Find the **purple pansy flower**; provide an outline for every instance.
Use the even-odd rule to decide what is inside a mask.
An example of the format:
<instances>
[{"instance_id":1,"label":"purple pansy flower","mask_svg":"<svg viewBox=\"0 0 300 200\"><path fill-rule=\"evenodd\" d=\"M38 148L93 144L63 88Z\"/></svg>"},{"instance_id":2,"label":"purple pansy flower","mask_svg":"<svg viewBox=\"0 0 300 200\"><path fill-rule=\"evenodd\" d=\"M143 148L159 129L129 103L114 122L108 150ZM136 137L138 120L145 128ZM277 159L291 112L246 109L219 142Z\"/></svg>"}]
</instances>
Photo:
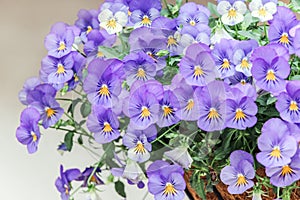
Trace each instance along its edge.
<instances>
[{"instance_id":1,"label":"purple pansy flower","mask_svg":"<svg viewBox=\"0 0 300 200\"><path fill-rule=\"evenodd\" d=\"M266 167L275 167L282 166L286 165L291 162L291 157L293 157L297 150L297 143L294 137L289 135L289 130L285 122L281 120L276 118L272 118L263 125L262 132L258 139L258 147L261 152L256 155L257 160Z\"/></svg>"},{"instance_id":2,"label":"purple pansy flower","mask_svg":"<svg viewBox=\"0 0 300 200\"><path fill-rule=\"evenodd\" d=\"M81 176L76 179L78 181L84 181L84 184L83 182L82 187L88 187L91 183L95 185L100 185L105 183L99 178L98 172L99 174L101 171L100 167L95 170L96 169L93 167L89 167L87 168L82 172ZM88 184L88 180L92 173L93 173L92 177L91 178L89 183ZM94 173L94 169L95 171Z\"/></svg>"},{"instance_id":3,"label":"purple pansy flower","mask_svg":"<svg viewBox=\"0 0 300 200\"><path fill-rule=\"evenodd\" d=\"M247 11L247 7L243 0L237 0L239 1L231 0L220 0L218 1L217 10L220 15L222 15L221 19L224 24L232 26L233 25L235 25L243 21L244 20L244 16L243 16L246 12Z\"/></svg>"},{"instance_id":4,"label":"purple pansy flower","mask_svg":"<svg viewBox=\"0 0 300 200\"><path fill-rule=\"evenodd\" d=\"M273 93L278 93L285 89L285 78L287 78L290 72L290 67L288 62L284 56L279 56L275 50L271 46L263 46L256 49L254 51L251 59L253 66L251 71L254 79L256 80L256 83L260 88Z\"/></svg>"},{"instance_id":5,"label":"purple pansy flower","mask_svg":"<svg viewBox=\"0 0 300 200\"><path fill-rule=\"evenodd\" d=\"M19 142L25 145L27 145L27 149L29 153L34 153L37 151L40 138L41 135L39 129L38 123L40 119L40 115L38 111L34 108L25 108L21 114L20 122L20 126L17 128L16 133L16 137Z\"/></svg>"},{"instance_id":6,"label":"purple pansy flower","mask_svg":"<svg viewBox=\"0 0 300 200\"><path fill-rule=\"evenodd\" d=\"M186 184L183 177L184 172L182 168L178 165L177 164L171 165L168 163L163 161L157 160L150 165L147 170L147 174L149 179L148 186L148 191L152 194L154 195L155 200L160 200L164 199L169 200L180 200L184 199L185 195L184 191L186 187Z\"/></svg>"},{"instance_id":7,"label":"purple pansy flower","mask_svg":"<svg viewBox=\"0 0 300 200\"><path fill-rule=\"evenodd\" d=\"M49 95L50 96L54 98L56 94L57 91L56 90L52 85L48 84L39 84L32 90L28 92L27 97L27 103L30 104L35 101L40 101L41 96Z\"/></svg>"},{"instance_id":8,"label":"purple pansy flower","mask_svg":"<svg viewBox=\"0 0 300 200\"><path fill-rule=\"evenodd\" d=\"M131 13L130 17L130 21L133 23L135 28L143 26L151 27L152 21L160 16L160 11L162 7L160 0L153 0L149 1L145 0L140 0L138 1L131 1L129 4L129 9Z\"/></svg>"},{"instance_id":9,"label":"purple pansy flower","mask_svg":"<svg viewBox=\"0 0 300 200\"><path fill-rule=\"evenodd\" d=\"M300 158L299 154L296 154L295 156L291 158L291 162L285 165L274 167L266 168L266 173L270 178L270 180L271 184L277 187L285 187L290 185L296 181L298 181L300 178Z\"/></svg>"},{"instance_id":10,"label":"purple pansy flower","mask_svg":"<svg viewBox=\"0 0 300 200\"><path fill-rule=\"evenodd\" d=\"M234 129L244 130L249 127L253 127L256 123L257 122L257 118L255 116L258 110L257 106L252 98L247 96L237 88L233 88L235 89L231 89L232 97L227 99L226 102L227 109L226 110L226 126L230 128L236 128Z\"/></svg>"},{"instance_id":11,"label":"purple pansy flower","mask_svg":"<svg viewBox=\"0 0 300 200\"><path fill-rule=\"evenodd\" d=\"M108 143L116 139L120 136L120 133L118 129L119 127L119 122L117 117L113 112L111 109L107 109L105 108L101 105L94 105L92 108L92 112L88 117L87 122L87 126L90 131L94 133L94 137L96 142L103 144Z\"/></svg>"},{"instance_id":12,"label":"purple pansy flower","mask_svg":"<svg viewBox=\"0 0 300 200\"><path fill-rule=\"evenodd\" d=\"M86 93L89 100L92 104L100 104L107 108L111 108L117 100L119 95L121 91L121 77L123 76L123 72L122 67L123 63L116 59L103 60L99 59L95 59L88 65L88 74L83 84L83 88Z\"/></svg>"},{"instance_id":13,"label":"purple pansy flower","mask_svg":"<svg viewBox=\"0 0 300 200\"><path fill-rule=\"evenodd\" d=\"M230 166L228 166L224 167L221 171L220 177L223 183L229 185L228 190L229 194L241 194L252 187L253 187L254 183L251 179L255 178L255 171L253 165L253 160L252 155L246 152L241 150L237 150L237 151L232 152L230 156Z\"/></svg>"},{"instance_id":14,"label":"purple pansy flower","mask_svg":"<svg viewBox=\"0 0 300 200\"><path fill-rule=\"evenodd\" d=\"M291 36L292 34L293 40L293 48L295 52L295 53L299 58L300 56L300 22L299 24L295 26L291 29L289 33L290 33Z\"/></svg>"},{"instance_id":15,"label":"purple pansy flower","mask_svg":"<svg viewBox=\"0 0 300 200\"><path fill-rule=\"evenodd\" d=\"M86 41L86 37L92 30L97 29L95 30L99 29L98 12L99 11L92 9L93 10L80 9L77 15L78 19L75 21L75 25L81 30L81 39L82 37L83 41Z\"/></svg>"},{"instance_id":16,"label":"purple pansy flower","mask_svg":"<svg viewBox=\"0 0 300 200\"><path fill-rule=\"evenodd\" d=\"M300 123L300 81L289 81L286 86L286 92L283 92L278 96L276 104L276 108L279 112L282 119L289 122L294 123Z\"/></svg>"},{"instance_id":17,"label":"purple pansy flower","mask_svg":"<svg viewBox=\"0 0 300 200\"><path fill-rule=\"evenodd\" d=\"M209 26L204 24L203 24L198 25L198 26L200 30L194 27L183 27L180 31L181 35L182 34L181 38L180 42L181 41L182 46L186 47L194 43L203 43L207 45L210 45L210 38L211 30Z\"/></svg>"},{"instance_id":18,"label":"purple pansy flower","mask_svg":"<svg viewBox=\"0 0 300 200\"><path fill-rule=\"evenodd\" d=\"M65 171L64 170L62 164L60 167L60 177L57 178L55 182L55 185L57 189L61 194L61 199L64 200L68 200L70 196L70 192L72 188L71 183L74 180L78 179L81 175L80 171L77 169L69 169Z\"/></svg>"},{"instance_id":19,"label":"purple pansy flower","mask_svg":"<svg viewBox=\"0 0 300 200\"><path fill-rule=\"evenodd\" d=\"M34 90L35 87L41 84L41 80L37 77L33 77L28 79L27 79L24 84L22 90L20 91L18 97L19 95L19 100L22 104L27 105L29 104L27 100L27 96L30 91Z\"/></svg>"},{"instance_id":20,"label":"purple pansy flower","mask_svg":"<svg viewBox=\"0 0 300 200\"><path fill-rule=\"evenodd\" d=\"M68 28L68 26L64 23L60 22L55 24L51 27L51 29L50 33L46 36L45 41L45 46L48 51L48 55L51 56L58 58L62 57L70 53L72 49L72 46L74 42L75 36L72 29Z\"/></svg>"},{"instance_id":21,"label":"purple pansy flower","mask_svg":"<svg viewBox=\"0 0 300 200\"><path fill-rule=\"evenodd\" d=\"M86 61L85 57L84 57L80 54L76 52L73 52L72 54L74 62L74 64L72 68L73 72L73 77L67 82L68 86L68 91L74 90L76 86L82 81L83 81L83 69L84 69L86 65Z\"/></svg>"},{"instance_id":22,"label":"purple pansy flower","mask_svg":"<svg viewBox=\"0 0 300 200\"><path fill-rule=\"evenodd\" d=\"M129 148L128 153L128 158L140 163L147 161L150 157L150 153L152 149L151 142L152 141L156 138L157 132L156 128L153 124L146 129L144 130L136 130L132 127L128 127L126 133L123 137L123 144L127 147Z\"/></svg>"}]
</instances>

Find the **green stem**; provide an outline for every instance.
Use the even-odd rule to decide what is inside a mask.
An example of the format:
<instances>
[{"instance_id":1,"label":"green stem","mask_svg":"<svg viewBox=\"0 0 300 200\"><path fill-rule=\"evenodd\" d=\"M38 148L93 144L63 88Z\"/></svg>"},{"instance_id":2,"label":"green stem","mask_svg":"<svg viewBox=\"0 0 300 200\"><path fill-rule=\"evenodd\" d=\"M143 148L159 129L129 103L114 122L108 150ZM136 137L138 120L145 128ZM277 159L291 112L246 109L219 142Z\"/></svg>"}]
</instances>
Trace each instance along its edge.
<instances>
[{"instance_id":1,"label":"green stem","mask_svg":"<svg viewBox=\"0 0 300 200\"><path fill-rule=\"evenodd\" d=\"M72 45L73 48L84 57L86 58L87 56L82 52L74 45Z\"/></svg>"},{"instance_id":2,"label":"green stem","mask_svg":"<svg viewBox=\"0 0 300 200\"><path fill-rule=\"evenodd\" d=\"M151 142L152 144L159 140L168 133L175 127L180 124L180 122L174 125L165 132L162 134L157 138L153 141Z\"/></svg>"},{"instance_id":3,"label":"green stem","mask_svg":"<svg viewBox=\"0 0 300 200\"><path fill-rule=\"evenodd\" d=\"M100 155L91 149L82 144L80 144L76 142L78 144L84 148L84 149L88 151L94 155L98 157L100 157Z\"/></svg>"},{"instance_id":4,"label":"green stem","mask_svg":"<svg viewBox=\"0 0 300 200\"><path fill-rule=\"evenodd\" d=\"M280 195L280 187L277 187L277 194L276 198L279 199Z\"/></svg>"},{"instance_id":5,"label":"green stem","mask_svg":"<svg viewBox=\"0 0 300 200\"><path fill-rule=\"evenodd\" d=\"M93 139L93 136L87 132L84 128L83 129L79 123L78 125L78 121L77 123L73 118L74 117L71 117L68 113L64 112L65 116L66 116L77 126L74 128L78 127L83 133L76 132L78 133L85 136L90 137L88 138Z\"/></svg>"},{"instance_id":6,"label":"green stem","mask_svg":"<svg viewBox=\"0 0 300 200\"><path fill-rule=\"evenodd\" d=\"M170 14L171 16L172 14L172 13L168 6L168 4L166 0L163 0L164 3L167 9Z\"/></svg>"},{"instance_id":7,"label":"green stem","mask_svg":"<svg viewBox=\"0 0 300 200\"><path fill-rule=\"evenodd\" d=\"M171 149L173 148L164 142L160 140L157 141L169 148Z\"/></svg>"},{"instance_id":8,"label":"green stem","mask_svg":"<svg viewBox=\"0 0 300 200\"><path fill-rule=\"evenodd\" d=\"M264 31L265 37L267 41L267 43L269 43L267 31L266 26L266 21L264 24Z\"/></svg>"},{"instance_id":9,"label":"green stem","mask_svg":"<svg viewBox=\"0 0 300 200\"><path fill-rule=\"evenodd\" d=\"M56 100L64 101L68 101L72 102L74 100L63 98L56 98Z\"/></svg>"},{"instance_id":10,"label":"green stem","mask_svg":"<svg viewBox=\"0 0 300 200\"><path fill-rule=\"evenodd\" d=\"M235 27L235 31L236 37L237 39L239 34L238 33L238 28L236 24Z\"/></svg>"},{"instance_id":11,"label":"green stem","mask_svg":"<svg viewBox=\"0 0 300 200\"><path fill-rule=\"evenodd\" d=\"M85 97L85 95L75 90L73 90L73 92L83 97L84 99Z\"/></svg>"}]
</instances>

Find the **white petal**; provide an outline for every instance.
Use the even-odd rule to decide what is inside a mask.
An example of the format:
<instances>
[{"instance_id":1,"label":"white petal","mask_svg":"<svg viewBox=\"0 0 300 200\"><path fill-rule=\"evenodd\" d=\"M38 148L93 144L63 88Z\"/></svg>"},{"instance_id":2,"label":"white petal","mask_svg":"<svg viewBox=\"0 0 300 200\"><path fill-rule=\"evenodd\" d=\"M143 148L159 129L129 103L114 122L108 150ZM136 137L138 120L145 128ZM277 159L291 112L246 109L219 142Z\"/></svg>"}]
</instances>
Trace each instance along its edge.
<instances>
[{"instance_id":1,"label":"white petal","mask_svg":"<svg viewBox=\"0 0 300 200\"><path fill-rule=\"evenodd\" d=\"M250 11L256 11L260 9L263 5L261 0L253 0L253 1L249 3L249 7Z\"/></svg>"},{"instance_id":2,"label":"white petal","mask_svg":"<svg viewBox=\"0 0 300 200\"><path fill-rule=\"evenodd\" d=\"M277 11L277 5L273 2L269 2L264 5L264 6L267 12L271 14L272 15L276 13Z\"/></svg>"},{"instance_id":3,"label":"white petal","mask_svg":"<svg viewBox=\"0 0 300 200\"><path fill-rule=\"evenodd\" d=\"M123 12L119 11L115 13L115 17L117 21L121 26L125 26L127 24L128 20L128 15L127 15Z\"/></svg>"},{"instance_id":4,"label":"white petal","mask_svg":"<svg viewBox=\"0 0 300 200\"><path fill-rule=\"evenodd\" d=\"M228 2L226 1L221 1L217 6L217 10L219 14L223 15L228 13L228 11L231 6L232 5Z\"/></svg>"},{"instance_id":5,"label":"white petal","mask_svg":"<svg viewBox=\"0 0 300 200\"><path fill-rule=\"evenodd\" d=\"M245 14L247 10L247 7L245 3L241 1L236 1L233 5L233 6L236 10L237 12L241 14Z\"/></svg>"},{"instance_id":6,"label":"white petal","mask_svg":"<svg viewBox=\"0 0 300 200\"><path fill-rule=\"evenodd\" d=\"M145 149L145 153L137 153L135 152L135 148L132 148L128 150L128 157L133 160L140 163L147 161L150 157L150 153Z\"/></svg>"},{"instance_id":7,"label":"white petal","mask_svg":"<svg viewBox=\"0 0 300 200\"><path fill-rule=\"evenodd\" d=\"M106 9L102 11L98 16L99 21L101 22L105 22L109 20L109 19L113 17L113 13L108 9Z\"/></svg>"},{"instance_id":8,"label":"white petal","mask_svg":"<svg viewBox=\"0 0 300 200\"><path fill-rule=\"evenodd\" d=\"M221 18L222 22L227 25L234 25L239 23L243 21L244 20L244 16L242 14L238 13L237 14L235 18L232 18L227 15L229 14L224 14Z\"/></svg>"}]
</instances>

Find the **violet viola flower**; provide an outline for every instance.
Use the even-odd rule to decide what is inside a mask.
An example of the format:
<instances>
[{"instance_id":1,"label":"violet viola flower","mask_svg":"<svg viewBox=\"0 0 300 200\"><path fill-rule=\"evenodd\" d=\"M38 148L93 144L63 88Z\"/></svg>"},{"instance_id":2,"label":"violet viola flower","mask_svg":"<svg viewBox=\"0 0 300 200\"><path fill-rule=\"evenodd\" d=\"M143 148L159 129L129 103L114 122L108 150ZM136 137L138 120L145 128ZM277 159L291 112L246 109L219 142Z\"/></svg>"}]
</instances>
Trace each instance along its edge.
<instances>
[{"instance_id":1,"label":"violet viola flower","mask_svg":"<svg viewBox=\"0 0 300 200\"><path fill-rule=\"evenodd\" d=\"M57 189L61 194L61 199L64 200L68 200L70 196L70 192L72 188L71 183L74 180L78 179L81 175L80 171L77 169L69 169L65 171L64 170L62 164L60 167L60 177L57 178L55 182L55 185Z\"/></svg>"},{"instance_id":2,"label":"violet viola flower","mask_svg":"<svg viewBox=\"0 0 300 200\"><path fill-rule=\"evenodd\" d=\"M75 36L72 30L64 23L59 22L59 23L54 24L51 28L51 29L50 33L46 36L45 41L45 46L48 51L48 55L51 56L58 58L62 57L70 53L72 49L72 46L74 42Z\"/></svg>"},{"instance_id":3,"label":"violet viola flower","mask_svg":"<svg viewBox=\"0 0 300 200\"><path fill-rule=\"evenodd\" d=\"M111 109L107 109L105 108L101 105L94 105L92 108L92 113L88 116L87 123L88 130L94 133L94 137L96 142L103 144L108 143L116 139L120 136L120 133L118 129L119 127L119 122L117 117L113 112Z\"/></svg>"},{"instance_id":4,"label":"violet viola flower","mask_svg":"<svg viewBox=\"0 0 300 200\"><path fill-rule=\"evenodd\" d=\"M142 130L157 122L158 118L159 108L160 107L159 102L163 97L163 88L160 82L152 80L144 82L136 81L131 88L130 94L128 98L127 104L125 103L123 107L123 111L130 119L130 124L138 130Z\"/></svg>"},{"instance_id":5,"label":"violet viola flower","mask_svg":"<svg viewBox=\"0 0 300 200\"><path fill-rule=\"evenodd\" d=\"M95 29L95 30L99 29L98 12L99 11L92 9L93 10L80 9L77 15L78 19L75 21L75 25L81 30L81 37L84 41L84 42L86 41L86 37L91 31Z\"/></svg>"},{"instance_id":6,"label":"violet viola flower","mask_svg":"<svg viewBox=\"0 0 300 200\"><path fill-rule=\"evenodd\" d=\"M118 101L118 96L121 91L121 77L123 76L123 72L122 67L123 63L116 59L103 60L99 59L95 59L88 65L88 74L83 84L83 88L86 93L89 100L92 104L100 104L107 108L111 108L114 103Z\"/></svg>"},{"instance_id":7,"label":"violet viola flower","mask_svg":"<svg viewBox=\"0 0 300 200\"><path fill-rule=\"evenodd\" d=\"M216 63L217 69L218 70L220 74L220 78L224 78L229 77L235 74L235 68L233 60L233 49L235 45L236 41L234 40L221 39L220 43L216 43L214 48L212 52L212 54Z\"/></svg>"},{"instance_id":8,"label":"violet viola flower","mask_svg":"<svg viewBox=\"0 0 300 200\"><path fill-rule=\"evenodd\" d=\"M232 152L230 156L230 166L228 166L224 167L221 171L220 177L223 183L229 185L228 190L229 194L241 194L252 187L253 187L254 183L251 179L255 178L255 171L253 165L254 161L252 155L244 151L240 150L235 150L237 151Z\"/></svg>"},{"instance_id":9,"label":"violet viola flower","mask_svg":"<svg viewBox=\"0 0 300 200\"><path fill-rule=\"evenodd\" d=\"M279 56L275 50L271 46L263 46L255 49L252 55L251 59L253 66L251 70L253 77L256 81L257 86L267 91L274 93L278 93L284 90L285 86L285 78L287 78L290 72L290 67L288 62L284 56Z\"/></svg>"},{"instance_id":10,"label":"violet viola flower","mask_svg":"<svg viewBox=\"0 0 300 200\"><path fill-rule=\"evenodd\" d=\"M67 82L68 86L68 91L74 90L77 85L78 85L80 81L83 81L83 69L85 68L86 64L86 59L80 54L76 52L73 52L72 54L74 62L74 64L72 68L73 72L73 77Z\"/></svg>"},{"instance_id":11,"label":"violet viola flower","mask_svg":"<svg viewBox=\"0 0 300 200\"><path fill-rule=\"evenodd\" d=\"M231 0L220 0L218 1L217 10L220 15L222 15L221 19L224 24L232 26L233 25L235 25L243 21L244 20L244 16L243 16L246 12L247 11L247 7L243 0L237 0L239 1Z\"/></svg>"},{"instance_id":12,"label":"violet viola flower","mask_svg":"<svg viewBox=\"0 0 300 200\"><path fill-rule=\"evenodd\" d=\"M298 181L300 178L300 155L298 154L297 154L291 158L291 162L285 165L274 167L267 167L266 170L266 175L270 177L270 181L272 185L279 187L285 187L290 185L296 181Z\"/></svg>"},{"instance_id":13,"label":"violet viola flower","mask_svg":"<svg viewBox=\"0 0 300 200\"><path fill-rule=\"evenodd\" d=\"M230 85L236 85L238 84L243 85L247 85L245 84L250 83L251 85L252 80L251 78L246 76L244 73L240 72L236 72L234 75L224 79L224 82L228 83Z\"/></svg>"},{"instance_id":14,"label":"violet viola flower","mask_svg":"<svg viewBox=\"0 0 300 200\"><path fill-rule=\"evenodd\" d=\"M27 79L24 84L22 90L19 92L18 97L19 95L19 100L23 105L27 105L29 104L27 100L27 96L30 91L34 90L35 87L39 85L40 85L41 81L38 77L34 77Z\"/></svg>"},{"instance_id":15,"label":"violet viola flower","mask_svg":"<svg viewBox=\"0 0 300 200\"><path fill-rule=\"evenodd\" d=\"M291 29L289 33L290 33L291 36L292 34L293 40L293 48L295 52L295 53L299 58L300 56L300 22L299 24L295 26Z\"/></svg>"},{"instance_id":16,"label":"violet viola flower","mask_svg":"<svg viewBox=\"0 0 300 200\"><path fill-rule=\"evenodd\" d=\"M50 57L52 56L47 56L42 60L42 64L41 71L43 71L43 75L48 77L47 78L47 82L53 84L60 84L64 83L68 81L73 77L73 73L72 68L74 64L74 62L72 54L67 55L60 58Z\"/></svg>"},{"instance_id":17,"label":"violet viola flower","mask_svg":"<svg viewBox=\"0 0 300 200\"><path fill-rule=\"evenodd\" d=\"M101 171L100 167L99 169L98 167L95 171L95 168L94 167L90 167L86 168L82 173L81 176L76 179L78 181L83 181L82 187L87 187L90 185L88 184L100 185L104 184L104 183L99 177L98 173L102 172ZM90 182L88 183L89 177L91 176ZM93 176L92 174L93 172Z\"/></svg>"},{"instance_id":18,"label":"violet viola flower","mask_svg":"<svg viewBox=\"0 0 300 200\"><path fill-rule=\"evenodd\" d=\"M259 18L260 22L265 22L273 19L273 15L277 12L277 0L252 0L249 4L249 8L253 17L255 17Z\"/></svg>"},{"instance_id":19,"label":"violet viola flower","mask_svg":"<svg viewBox=\"0 0 300 200\"><path fill-rule=\"evenodd\" d=\"M22 144L27 145L27 149L30 154L31 154L36 152L38 148L38 144L41 136L39 128L38 123L40 119L40 115L38 111L34 108L25 108L21 114L20 122L20 126L17 128L16 133L16 137L18 141Z\"/></svg>"},{"instance_id":20,"label":"violet viola flower","mask_svg":"<svg viewBox=\"0 0 300 200\"><path fill-rule=\"evenodd\" d=\"M209 26L204 24L203 24L198 25L198 26L200 30L199 30L194 27L183 27L180 31L181 35L182 34L181 38L181 42L184 47L186 47L194 43L203 43L207 45L210 45L210 38L211 30Z\"/></svg>"},{"instance_id":21,"label":"violet viola flower","mask_svg":"<svg viewBox=\"0 0 300 200\"><path fill-rule=\"evenodd\" d=\"M165 161L157 160L150 165L147 170L147 175L149 179L148 186L148 191L152 194L154 195L155 200L159 200L163 199L170 200L180 200L184 199L185 195L184 191L186 187L186 184L183 177L184 172L182 168L178 165L177 164L171 165Z\"/></svg>"},{"instance_id":22,"label":"violet viola flower","mask_svg":"<svg viewBox=\"0 0 300 200\"><path fill-rule=\"evenodd\" d=\"M133 1L129 2L129 10L131 13L130 17L130 21L133 23L135 28L137 28L143 26L150 27L152 23L152 21L160 16L160 11L162 7L160 0L153 0L149 1L145 0L140 0L138 1Z\"/></svg>"},{"instance_id":23,"label":"violet viola flower","mask_svg":"<svg viewBox=\"0 0 300 200\"><path fill-rule=\"evenodd\" d=\"M256 155L257 160L266 167L275 167L282 166L286 165L291 162L291 157L293 157L297 150L297 143L296 139L292 136L288 134L289 130L285 122L280 119L272 118L265 123L262 128L262 133L258 139L258 148L262 151Z\"/></svg>"},{"instance_id":24,"label":"violet viola flower","mask_svg":"<svg viewBox=\"0 0 300 200\"><path fill-rule=\"evenodd\" d=\"M258 47L258 44L256 40L249 40L247 41L241 41L236 44L234 48L233 58L233 62L236 67L235 66L236 71L244 73L246 76L250 76L252 75L251 73L252 63L250 62L250 58L252 51Z\"/></svg>"},{"instance_id":25,"label":"violet viola flower","mask_svg":"<svg viewBox=\"0 0 300 200\"><path fill-rule=\"evenodd\" d=\"M32 90L31 90L27 93L27 97L26 99L28 104L30 104L36 101L40 101L41 97L47 95L52 96L50 97L55 98L56 92L57 92L55 88L52 85L43 83L38 85Z\"/></svg>"},{"instance_id":26,"label":"violet viola flower","mask_svg":"<svg viewBox=\"0 0 300 200\"><path fill-rule=\"evenodd\" d=\"M239 89L235 88L231 89L232 97L227 99L226 102L227 109L226 110L226 126L230 128L236 128L234 129L244 130L249 127L253 127L256 123L257 122L257 118L255 116L258 110L257 106L253 99L250 97L244 95Z\"/></svg>"},{"instance_id":27,"label":"violet viola flower","mask_svg":"<svg viewBox=\"0 0 300 200\"><path fill-rule=\"evenodd\" d=\"M182 25L184 27L189 26L194 27L200 31L201 30L201 26L198 26L202 24L208 25L208 20L210 15L210 11L205 7L201 5L197 4L193 2L189 2L180 7L179 15L177 18L177 23L178 25Z\"/></svg>"},{"instance_id":28,"label":"violet viola flower","mask_svg":"<svg viewBox=\"0 0 300 200\"><path fill-rule=\"evenodd\" d=\"M162 100L159 101L160 105L159 118L157 122L157 125L160 127L166 127L175 124L180 121L180 120L176 114L176 112L180 109L180 105L179 101L176 96L171 90L164 88L164 95Z\"/></svg>"},{"instance_id":29,"label":"violet viola flower","mask_svg":"<svg viewBox=\"0 0 300 200\"><path fill-rule=\"evenodd\" d=\"M226 102L225 100L226 92L228 89L228 85L223 82L219 81L213 81L206 86L204 87L200 87L195 90L195 94L198 99L199 105L199 114L200 116L197 123L199 128L206 131L216 131L223 130L226 126L226 118L225 120L226 114Z\"/></svg>"},{"instance_id":30,"label":"violet viola flower","mask_svg":"<svg viewBox=\"0 0 300 200\"><path fill-rule=\"evenodd\" d=\"M182 75L185 79L188 84L190 85L199 86L203 86L216 79L215 63L208 46L204 44L198 43L199 44L194 44L189 46L186 51L185 55L181 60L179 66L179 70Z\"/></svg>"},{"instance_id":31,"label":"violet viola flower","mask_svg":"<svg viewBox=\"0 0 300 200\"><path fill-rule=\"evenodd\" d=\"M125 70L127 84L130 86L132 85L134 81L138 80L145 81L153 79L156 74L156 65L154 61L147 54L143 52L138 52L136 53L132 53L128 55L123 59L124 65L124 72Z\"/></svg>"},{"instance_id":32,"label":"violet viola flower","mask_svg":"<svg viewBox=\"0 0 300 200\"><path fill-rule=\"evenodd\" d=\"M155 139L157 135L157 131L155 126L151 124L147 129L143 130L136 130L131 127L128 127L126 132L124 136L123 137L123 144L127 147L129 148L128 153L128 158L137 162L141 163L147 161L150 157L150 152L152 151L152 147L151 142Z\"/></svg>"},{"instance_id":33,"label":"violet viola flower","mask_svg":"<svg viewBox=\"0 0 300 200\"><path fill-rule=\"evenodd\" d=\"M300 81L289 81L286 86L286 92L283 92L277 97L276 108L279 112L282 119L289 122L294 123L300 123Z\"/></svg>"}]
</instances>

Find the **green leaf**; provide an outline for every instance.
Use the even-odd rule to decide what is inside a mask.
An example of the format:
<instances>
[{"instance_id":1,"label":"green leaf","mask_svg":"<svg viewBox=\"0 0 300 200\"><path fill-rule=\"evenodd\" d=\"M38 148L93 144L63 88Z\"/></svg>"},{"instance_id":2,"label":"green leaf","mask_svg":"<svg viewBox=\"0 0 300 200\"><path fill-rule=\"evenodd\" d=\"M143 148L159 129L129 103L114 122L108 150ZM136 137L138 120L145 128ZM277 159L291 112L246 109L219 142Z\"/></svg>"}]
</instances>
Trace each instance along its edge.
<instances>
[{"instance_id":1,"label":"green leaf","mask_svg":"<svg viewBox=\"0 0 300 200\"><path fill-rule=\"evenodd\" d=\"M240 30L242 31L238 31L238 34L242 36L246 37L250 39L254 39L258 41L260 39L260 35L253 34L255 33L253 32L246 31L244 30Z\"/></svg>"},{"instance_id":2,"label":"green leaf","mask_svg":"<svg viewBox=\"0 0 300 200\"><path fill-rule=\"evenodd\" d=\"M206 200L206 198L204 186L204 182L201 178L198 172L196 171L194 171L193 175L192 175L190 180L191 186L199 196L202 200Z\"/></svg>"},{"instance_id":3,"label":"green leaf","mask_svg":"<svg viewBox=\"0 0 300 200\"><path fill-rule=\"evenodd\" d=\"M210 2L208 2L208 6L207 7L209 10L211 14L212 15L216 15L214 16L220 17L220 15L217 10L217 6L214 4Z\"/></svg>"},{"instance_id":4,"label":"green leaf","mask_svg":"<svg viewBox=\"0 0 300 200\"><path fill-rule=\"evenodd\" d=\"M83 140L82 135L80 135L77 140L80 145L84 144L83 143Z\"/></svg>"},{"instance_id":5,"label":"green leaf","mask_svg":"<svg viewBox=\"0 0 300 200\"><path fill-rule=\"evenodd\" d=\"M91 112L91 103L89 101L85 101L81 106L80 109L81 114L85 119Z\"/></svg>"},{"instance_id":6,"label":"green leaf","mask_svg":"<svg viewBox=\"0 0 300 200\"><path fill-rule=\"evenodd\" d=\"M121 54L120 52L113 48L104 46L100 46L99 45L98 50L102 52L106 58L119 58Z\"/></svg>"},{"instance_id":7,"label":"green leaf","mask_svg":"<svg viewBox=\"0 0 300 200\"><path fill-rule=\"evenodd\" d=\"M252 17L251 13L247 13L245 16L244 20L242 24L242 29L245 30L251 25L252 21Z\"/></svg>"},{"instance_id":8,"label":"green leaf","mask_svg":"<svg viewBox=\"0 0 300 200\"><path fill-rule=\"evenodd\" d=\"M115 183L115 189L118 194L123 197L126 198L125 187L123 182L119 181L118 181L116 182Z\"/></svg>"},{"instance_id":9,"label":"green leaf","mask_svg":"<svg viewBox=\"0 0 300 200\"><path fill-rule=\"evenodd\" d=\"M73 142L74 132L68 132L65 136L64 138L64 142L68 151L71 151L73 146Z\"/></svg>"},{"instance_id":10,"label":"green leaf","mask_svg":"<svg viewBox=\"0 0 300 200\"><path fill-rule=\"evenodd\" d=\"M65 85L60 91L61 95L64 96L68 91L68 87L69 89L68 85Z\"/></svg>"},{"instance_id":11,"label":"green leaf","mask_svg":"<svg viewBox=\"0 0 300 200\"><path fill-rule=\"evenodd\" d=\"M275 103L277 100L277 98L272 96L270 97L269 97L267 101L267 105L269 105Z\"/></svg>"},{"instance_id":12,"label":"green leaf","mask_svg":"<svg viewBox=\"0 0 300 200\"><path fill-rule=\"evenodd\" d=\"M76 106L80 101L81 103L81 99L80 98L76 98L78 99L73 100L68 109L67 108L67 113L69 113L73 114Z\"/></svg>"},{"instance_id":13,"label":"green leaf","mask_svg":"<svg viewBox=\"0 0 300 200\"><path fill-rule=\"evenodd\" d=\"M183 0L176 0L176 5L179 7L181 7Z\"/></svg>"},{"instance_id":14,"label":"green leaf","mask_svg":"<svg viewBox=\"0 0 300 200\"><path fill-rule=\"evenodd\" d=\"M291 80L300 80L300 75L296 75L292 77Z\"/></svg>"}]
</instances>

